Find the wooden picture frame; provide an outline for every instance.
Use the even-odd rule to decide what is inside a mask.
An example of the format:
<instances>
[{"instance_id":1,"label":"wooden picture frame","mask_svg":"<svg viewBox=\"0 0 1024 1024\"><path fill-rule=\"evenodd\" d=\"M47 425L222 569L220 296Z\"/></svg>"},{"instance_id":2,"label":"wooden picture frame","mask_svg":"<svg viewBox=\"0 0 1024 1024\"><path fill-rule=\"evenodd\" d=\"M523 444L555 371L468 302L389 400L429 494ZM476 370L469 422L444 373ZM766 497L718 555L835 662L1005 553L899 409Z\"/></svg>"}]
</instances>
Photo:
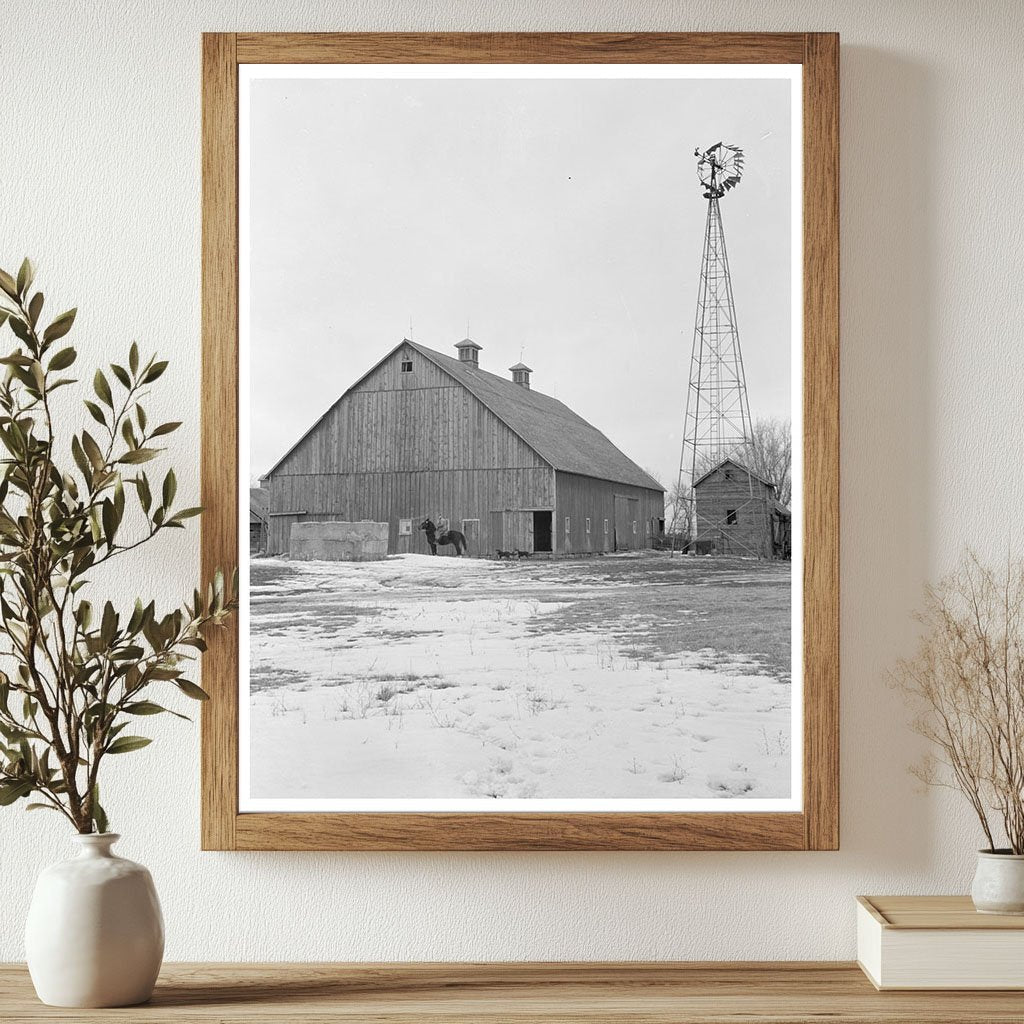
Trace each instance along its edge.
<instances>
[{"instance_id":1,"label":"wooden picture frame","mask_svg":"<svg viewBox=\"0 0 1024 1024\"><path fill-rule=\"evenodd\" d=\"M801 64L803 69L804 454L803 809L799 812L717 813L239 813L239 711L237 627L214 637L203 661L203 684L212 697L202 714L202 847L213 850L834 850L839 842L838 679L839 675L838 154L838 35L829 33L641 34L216 34L204 34L202 45L202 505L202 573L238 562L238 141L239 65L247 63L718 63Z\"/></svg>"}]
</instances>

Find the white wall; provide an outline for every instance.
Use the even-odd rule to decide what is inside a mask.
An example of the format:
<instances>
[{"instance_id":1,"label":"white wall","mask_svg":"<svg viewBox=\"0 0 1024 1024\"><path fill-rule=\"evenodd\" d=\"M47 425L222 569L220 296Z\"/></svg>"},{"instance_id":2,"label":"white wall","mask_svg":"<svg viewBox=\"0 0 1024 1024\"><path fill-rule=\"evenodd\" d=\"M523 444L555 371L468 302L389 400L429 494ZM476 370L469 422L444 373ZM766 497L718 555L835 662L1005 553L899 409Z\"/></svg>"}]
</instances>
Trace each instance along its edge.
<instances>
[{"instance_id":1,"label":"white wall","mask_svg":"<svg viewBox=\"0 0 1024 1024\"><path fill-rule=\"evenodd\" d=\"M76 341L86 359L115 359L133 337L174 359L156 408L187 421L174 450L184 493L197 491L199 339L199 33L203 30L725 30L839 30L842 34L842 652L842 849L839 853L422 855L256 854L198 852L198 733L181 722L161 722L159 742L119 763L107 797L126 854L150 865L164 901L170 959L389 959L848 958L854 953L853 896L859 892L966 892L978 837L962 806L938 792L922 795L903 769L916 748L901 702L886 685L886 671L914 636L909 616L924 581L952 563L966 542L994 558L1021 544L1021 360L1024 121L1020 118L1022 21L1015 1L858 0L761 3L757 0L527 3L391 2L7 0L0 38L0 266L31 252L56 306L80 305ZM0 960L22 957L21 929L35 872L71 847L56 817L0 811ZM197 564L195 530L151 551L133 579L119 581L127 598L137 585L169 603L190 591Z\"/></svg>"}]
</instances>

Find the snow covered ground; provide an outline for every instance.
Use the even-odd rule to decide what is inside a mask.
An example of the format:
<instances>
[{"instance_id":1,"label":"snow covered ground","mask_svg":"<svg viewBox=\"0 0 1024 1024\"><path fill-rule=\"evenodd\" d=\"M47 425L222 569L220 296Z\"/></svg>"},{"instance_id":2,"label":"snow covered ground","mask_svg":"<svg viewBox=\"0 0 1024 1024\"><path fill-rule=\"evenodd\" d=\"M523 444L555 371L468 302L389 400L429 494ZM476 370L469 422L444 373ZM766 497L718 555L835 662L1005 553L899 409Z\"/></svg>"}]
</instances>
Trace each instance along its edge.
<instances>
[{"instance_id":1,"label":"snow covered ground","mask_svg":"<svg viewBox=\"0 0 1024 1024\"><path fill-rule=\"evenodd\" d=\"M787 798L790 794L789 567L735 559L697 559L648 552L570 561L512 563L406 554L375 563L292 562L272 559L252 561L250 648L251 797L258 799L478 798L627 799Z\"/></svg>"}]
</instances>

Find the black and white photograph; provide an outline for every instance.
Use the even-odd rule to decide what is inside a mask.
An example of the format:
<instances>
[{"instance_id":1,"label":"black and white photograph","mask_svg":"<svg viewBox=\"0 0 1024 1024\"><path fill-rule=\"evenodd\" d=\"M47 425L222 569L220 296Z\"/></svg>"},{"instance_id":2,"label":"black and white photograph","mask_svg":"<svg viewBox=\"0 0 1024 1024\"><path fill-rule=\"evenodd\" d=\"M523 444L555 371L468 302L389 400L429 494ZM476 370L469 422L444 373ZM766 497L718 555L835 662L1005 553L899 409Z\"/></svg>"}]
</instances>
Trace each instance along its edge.
<instances>
[{"instance_id":1,"label":"black and white photograph","mask_svg":"<svg viewBox=\"0 0 1024 1024\"><path fill-rule=\"evenodd\" d=\"M786 65L624 66L247 66L240 81L239 188L241 585L240 806L243 810L789 810L801 807L801 261L800 68Z\"/></svg>"}]
</instances>

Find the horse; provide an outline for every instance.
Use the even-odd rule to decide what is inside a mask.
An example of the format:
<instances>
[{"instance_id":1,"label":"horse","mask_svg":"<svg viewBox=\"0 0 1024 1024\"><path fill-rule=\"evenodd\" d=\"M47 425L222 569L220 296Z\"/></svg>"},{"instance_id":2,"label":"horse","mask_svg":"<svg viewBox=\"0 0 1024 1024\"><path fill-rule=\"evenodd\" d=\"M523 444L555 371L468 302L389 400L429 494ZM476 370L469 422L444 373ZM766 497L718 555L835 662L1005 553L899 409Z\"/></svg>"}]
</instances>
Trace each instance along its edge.
<instances>
[{"instance_id":1,"label":"horse","mask_svg":"<svg viewBox=\"0 0 1024 1024\"><path fill-rule=\"evenodd\" d=\"M444 546L451 545L455 547L457 556L461 556L467 548L466 536L462 532L455 530L448 530L438 535L435 523L428 517L420 525L419 529L426 532L426 537L432 555L436 555L438 545Z\"/></svg>"}]
</instances>

